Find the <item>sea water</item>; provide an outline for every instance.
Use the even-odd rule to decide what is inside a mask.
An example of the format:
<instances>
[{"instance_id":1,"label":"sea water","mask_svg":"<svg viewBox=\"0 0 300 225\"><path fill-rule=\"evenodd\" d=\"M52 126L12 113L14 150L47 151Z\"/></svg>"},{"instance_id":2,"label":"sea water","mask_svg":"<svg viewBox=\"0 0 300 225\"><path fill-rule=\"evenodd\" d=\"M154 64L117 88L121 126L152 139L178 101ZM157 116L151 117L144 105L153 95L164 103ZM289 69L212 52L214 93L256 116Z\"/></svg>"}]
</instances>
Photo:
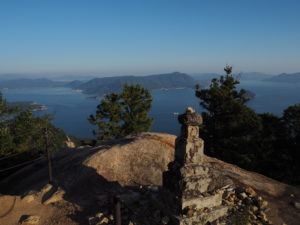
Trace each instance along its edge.
<instances>
[{"instance_id":1,"label":"sea water","mask_svg":"<svg viewBox=\"0 0 300 225\"><path fill-rule=\"evenodd\" d=\"M90 98L90 96L81 93L75 92L68 88L41 88L39 89L29 89L11 90L3 91L4 97L9 101L33 101L38 104L46 106L48 110L36 112L37 115L50 114L54 115L53 124L62 129L67 133L74 136L86 138L93 138L92 131L98 129L89 123L87 119L90 114L95 114L97 105L99 104L101 99ZM174 89L170 90L156 90L152 91L153 103L151 110L149 114L155 120L150 131L168 133L178 135L179 131L179 124L177 120L178 114L184 113L184 109L190 106L194 108L199 112L203 111L199 104L200 100L196 98L194 89ZM280 116L283 110L289 106L300 102L300 84L280 83L275 82L253 81L242 81L238 88L244 88L256 94L256 97L247 104L259 113L270 112Z\"/></svg>"}]
</instances>

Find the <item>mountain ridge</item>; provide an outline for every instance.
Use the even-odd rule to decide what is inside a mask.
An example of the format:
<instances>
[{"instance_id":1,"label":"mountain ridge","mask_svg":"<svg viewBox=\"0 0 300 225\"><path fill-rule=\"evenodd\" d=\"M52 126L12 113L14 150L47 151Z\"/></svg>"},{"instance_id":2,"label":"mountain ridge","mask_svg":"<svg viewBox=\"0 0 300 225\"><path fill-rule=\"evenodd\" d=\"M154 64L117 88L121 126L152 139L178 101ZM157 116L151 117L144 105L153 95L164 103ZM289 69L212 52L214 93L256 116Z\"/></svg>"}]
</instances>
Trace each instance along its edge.
<instances>
[{"instance_id":1,"label":"mountain ridge","mask_svg":"<svg viewBox=\"0 0 300 225\"><path fill-rule=\"evenodd\" d=\"M300 83L300 72L296 72L298 73L290 73L292 74L284 73L280 74L276 76L270 78L265 81L279 82L296 83Z\"/></svg>"},{"instance_id":2,"label":"mountain ridge","mask_svg":"<svg viewBox=\"0 0 300 225\"><path fill-rule=\"evenodd\" d=\"M83 91L83 93L90 94L95 94L102 95L111 92L117 92L121 90L124 84L139 84L146 88L151 90L158 89L165 89L186 88L190 88L194 87L197 81L190 76L184 73L176 72L165 74L159 74L144 76L123 76L111 77L95 78L89 81L76 85L70 87L74 89L79 89Z\"/></svg>"}]
</instances>

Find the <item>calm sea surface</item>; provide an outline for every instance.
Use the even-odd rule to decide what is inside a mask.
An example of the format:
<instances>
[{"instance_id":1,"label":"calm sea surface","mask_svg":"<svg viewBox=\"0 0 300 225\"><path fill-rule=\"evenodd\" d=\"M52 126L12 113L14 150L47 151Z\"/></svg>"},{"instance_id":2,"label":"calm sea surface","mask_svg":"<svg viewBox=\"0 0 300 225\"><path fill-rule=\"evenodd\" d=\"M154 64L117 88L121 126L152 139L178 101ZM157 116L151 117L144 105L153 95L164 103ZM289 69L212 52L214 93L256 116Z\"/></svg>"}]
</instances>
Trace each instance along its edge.
<instances>
[{"instance_id":1,"label":"calm sea surface","mask_svg":"<svg viewBox=\"0 0 300 225\"><path fill-rule=\"evenodd\" d=\"M58 127L62 129L67 133L75 136L89 138L93 137L92 130L96 128L87 121L88 116L96 111L96 107L101 100L90 99L88 95L74 92L70 89L66 88L45 88L43 89L32 89L12 90L4 91L3 94L8 101L34 101L47 107L47 111L37 112L38 116L48 112L55 115L53 123ZM199 105L199 101L194 95L194 89L176 89L174 90L168 90L152 91L154 102L150 114L154 119L154 123L151 130L157 132L164 132L178 135L179 131L179 125L177 121L177 116L173 113L183 113L186 107L193 106L198 112L202 110ZM289 106L300 102L300 84L277 83L258 81L241 81L240 87L247 89L255 93L256 97L248 105L253 108L259 113L266 112L271 112L280 116L282 111Z\"/></svg>"}]
</instances>

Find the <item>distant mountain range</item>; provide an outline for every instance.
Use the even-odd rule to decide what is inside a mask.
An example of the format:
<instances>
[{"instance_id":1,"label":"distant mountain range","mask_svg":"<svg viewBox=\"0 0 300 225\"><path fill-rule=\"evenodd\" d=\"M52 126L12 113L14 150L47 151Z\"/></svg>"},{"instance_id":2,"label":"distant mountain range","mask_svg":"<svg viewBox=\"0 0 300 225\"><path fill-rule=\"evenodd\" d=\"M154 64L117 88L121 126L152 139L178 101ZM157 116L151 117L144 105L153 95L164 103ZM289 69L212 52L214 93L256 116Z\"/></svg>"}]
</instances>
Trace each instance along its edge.
<instances>
[{"instance_id":1,"label":"distant mountain range","mask_svg":"<svg viewBox=\"0 0 300 225\"><path fill-rule=\"evenodd\" d=\"M74 81L68 84L68 86L74 89L78 89L83 91L84 93L91 94L103 95L103 94L112 92L116 92L120 91L125 83L130 84L139 84L146 88L151 90L156 89L166 89L185 88L189 88L194 87L197 81L190 76L184 73L174 72L175 73L161 74L157 75L139 76L126 76L112 77L96 78L91 80L87 82L78 81Z\"/></svg>"},{"instance_id":2,"label":"distant mountain range","mask_svg":"<svg viewBox=\"0 0 300 225\"><path fill-rule=\"evenodd\" d=\"M208 85L212 78L217 78L221 75L212 73L205 73L188 75L184 73L176 72L171 73L144 76L121 76L109 77L95 78L88 80L88 76L85 80L61 81L68 77L61 77L62 80L58 81L42 78L37 79L20 77L22 75L10 75L9 77L5 75L0 75L0 89L37 88L66 87L79 90L86 94L101 95L107 93L120 91L125 83L130 84L139 84L151 90L158 89L192 88L195 87L195 84L200 83L202 87ZM234 74L235 77L240 80L258 80L276 82L283 82L300 83L300 73L287 74L285 73L278 75L271 75L255 72L248 73ZM83 76L76 76L78 78L83 78Z\"/></svg>"},{"instance_id":3,"label":"distant mountain range","mask_svg":"<svg viewBox=\"0 0 300 225\"><path fill-rule=\"evenodd\" d=\"M268 79L266 79L266 81L279 82L297 83L300 83L300 71L299 73L295 73L289 74L284 73L276 76L274 76Z\"/></svg>"}]
</instances>

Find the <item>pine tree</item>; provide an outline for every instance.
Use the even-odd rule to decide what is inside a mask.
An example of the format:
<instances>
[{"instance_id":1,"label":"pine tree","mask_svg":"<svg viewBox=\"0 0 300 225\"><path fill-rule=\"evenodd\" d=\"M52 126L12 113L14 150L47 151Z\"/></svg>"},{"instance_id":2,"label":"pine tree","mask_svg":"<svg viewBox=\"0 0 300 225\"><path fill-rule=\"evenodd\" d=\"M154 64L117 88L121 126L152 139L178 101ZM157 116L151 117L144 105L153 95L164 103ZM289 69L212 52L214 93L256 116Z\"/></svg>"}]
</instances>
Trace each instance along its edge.
<instances>
[{"instance_id":1,"label":"pine tree","mask_svg":"<svg viewBox=\"0 0 300 225\"><path fill-rule=\"evenodd\" d=\"M206 152L210 155L229 162L237 162L247 167L252 163L255 156L253 150L255 143L254 138L257 132L260 128L260 120L256 113L251 109L245 105L250 99L247 91L243 89L237 90L238 81L231 74L233 68L227 65L224 69L227 74L217 79L212 79L209 89L201 89L199 85L196 88L196 96L201 99L200 105L206 110L202 114L204 123L201 134L205 141L206 145Z\"/></svg>"},{"instance_id":2,"label":"pine tree","mask_svg":"<svg viewBox=\"0 0 300 225\"><path fill-rule=\"evenodd\" d=\"M97 125L99 131L98 133L94 131L94 135L100 140L108 140L123 137L127 135L134 134L134 135L142 132L149 131L150 128L153 121L148 115L149 110L151 109L152 101L152 97L148 89L146 89L139 85L129 85L125 84L121 93L113 93L105 95L101 102L97 107L96 115L90 115L89 120L93 125Z\"/></svg>"}]
</instances>

